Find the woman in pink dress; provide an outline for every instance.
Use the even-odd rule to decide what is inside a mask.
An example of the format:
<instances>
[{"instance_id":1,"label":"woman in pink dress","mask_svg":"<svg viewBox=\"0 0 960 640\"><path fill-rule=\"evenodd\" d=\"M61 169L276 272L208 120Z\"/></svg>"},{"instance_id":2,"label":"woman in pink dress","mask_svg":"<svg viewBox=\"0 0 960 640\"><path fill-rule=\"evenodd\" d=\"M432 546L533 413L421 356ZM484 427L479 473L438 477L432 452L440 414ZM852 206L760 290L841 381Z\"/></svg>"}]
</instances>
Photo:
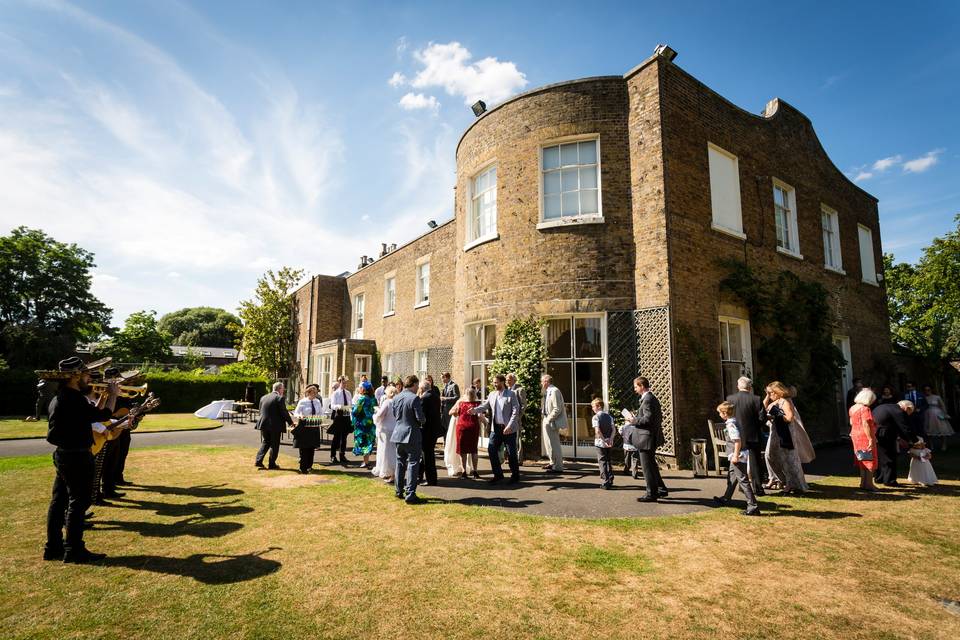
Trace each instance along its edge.
<instances>
[{"instance_id":1,"label":"woman in pink dress","mask_svg":"<svg viewBox=\"0 0 960 640\"><path fill-rule=\"evenodd\" d=\"M870 407L876 400L876 396L870 388L865 388L856 395L853 406L849 410L849 414L851 429L850 435L855 456L855 461L860 473L860 489L869 492L878 491L873 479L877 464L877 456L876 427Z\"/></svg>"},{"instance_id":2,"label":"woman in pink dress","mask_svg":"<svg viewBox=\"0 0 960 640\"><path fill-rule=\"evenodd\" d=\"M478 480L479 474L477 470L478 456L478 444L480 433L480 416L470 414L470 410L478 406L477 395L476 391L471 387L465 390L461 397L451 409L449 414L458 418L455 427L456 451L460 458L461 466L464 470L460 477L466 477L467 463L467 455L472 455L472 477Z\"/></svg>"}]
</instances>

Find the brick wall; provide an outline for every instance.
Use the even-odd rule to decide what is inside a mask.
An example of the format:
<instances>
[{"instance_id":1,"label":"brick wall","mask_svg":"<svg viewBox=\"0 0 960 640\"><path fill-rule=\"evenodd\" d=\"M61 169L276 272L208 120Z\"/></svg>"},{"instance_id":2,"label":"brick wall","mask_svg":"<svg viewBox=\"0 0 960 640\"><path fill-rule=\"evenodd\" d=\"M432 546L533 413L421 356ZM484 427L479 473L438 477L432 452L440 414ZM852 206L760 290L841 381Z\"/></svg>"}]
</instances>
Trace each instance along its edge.
<instances>
[{"instance_id":1,"label":"brick wall","mask_svg":"<svg viewBox=\"0 0 960 640\"><path fill-rule=\"evenodd\" d=\"M705 420L720 399L718 314L722 303L733 306L737 301L721 299L718 283L725 273L716 263L719 258L736 259L770 271L789 270L806 280L821 282L830 292L838 324L835 333L850 336L854 375L872 365L874 357L890 353L885 295L883 288L861 282L857 223L872 228L877 272L881 271L880 236L876 200L849 181L829 160L806 117L782 101L770 105L766 117L744 112L671 63L659 62L670 274L670 298L675 329L683 334L676 339L677 418L681 429L680 445L686 447L689 437L705 435ZM709 141L738 156L745 241L711 229L712 216L707 148ZM801 260L777 252L773 204L773 176L791 185L795 190ZM838 211L844 276L825 269L821 225L821 202ZM806 425L821 440L837 435L836 424ZM709 367L705 369L697 364L702 358L694 344L703 348Z\"/></svg>"}]
</instances>

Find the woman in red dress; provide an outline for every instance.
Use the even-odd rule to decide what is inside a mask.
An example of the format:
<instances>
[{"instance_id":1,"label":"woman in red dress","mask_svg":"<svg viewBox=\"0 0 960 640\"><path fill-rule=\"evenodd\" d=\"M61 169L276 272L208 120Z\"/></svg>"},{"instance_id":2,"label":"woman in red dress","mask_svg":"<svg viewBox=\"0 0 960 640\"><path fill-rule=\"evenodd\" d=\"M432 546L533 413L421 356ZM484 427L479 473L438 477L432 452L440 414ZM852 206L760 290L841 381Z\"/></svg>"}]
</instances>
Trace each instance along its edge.
<instances>
[{"instance_id":1,"label":"woman in red dress","mask_svg":"<svg viewBox=\"0 0 960 640\"><path fill-rule=\"evenodd\" d=\"M851 429L850 435L855 456L855 461L860 473L860 489L869 492L878 491L873 478L877 465L877 458L876 425L870 407L876 400L876 396L870 388L865 388L856 395L853 406L849 410Z\"/></svg>"},{"instance_id":2,"label":"woman in red dress","mask_svg":"<svg viewBox=\"0 0 960 640\"><path fill-rule=\"evenodd\" d=\"M464 470L459 477L467 477L467 454L472 456L472 477L476 479L480 477L477 470L478 456L478 444L480 433L480 416L470 414L470 410L478 406L477 395L476 391L471 387L465 390L461 397L451 409L449 414L458 418L455 426L456 452L460 458L461 465Z\"/></svg>"}]
</instances>

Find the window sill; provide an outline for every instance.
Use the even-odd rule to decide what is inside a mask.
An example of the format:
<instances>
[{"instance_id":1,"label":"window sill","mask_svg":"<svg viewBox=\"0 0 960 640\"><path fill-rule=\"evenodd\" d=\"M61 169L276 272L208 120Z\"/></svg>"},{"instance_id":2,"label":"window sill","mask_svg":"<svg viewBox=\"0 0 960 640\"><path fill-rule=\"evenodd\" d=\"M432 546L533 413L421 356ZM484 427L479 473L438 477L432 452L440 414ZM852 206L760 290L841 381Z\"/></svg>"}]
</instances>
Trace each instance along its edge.
<instances>
[{"instance_id":1,"label":"window sill","mask_svg":"<svg viewBox=\"0 0 960 640\"><path fill-rule=\"evenodd\" d=\"M414 309L417 309L429 306L430 302L427 300L419 303L414 306Z\"/></svg>"},{"instance_id":2,"label":"window sill","mask_svg":"<svg viewBox=\"0 0 960 640\"><path fill-rule=\"evenodd\" d=\"M736 230L727 228L714 224L710 226L714 230L723 234L736 238L740 240L746 240L747 238L746 234L741 231Z\"/></svg>"},{"instance_id":3,"label":"window sill","mask_svg":"<svg viewBox=\"0 0 960 640\"><path fill-rule=\"evenodd\" d=\"M469 242L464 245L463 250L465 252L488 242L494 241L499 239L499 234L495 232L495 234L484 236L476 239Z\"/></svg>"},{"instance_id":4,"label":"window sill","mask_svg":"<svg viewBox=\"0 0 960 640\"><path fill-rule=\"evenodd\" d=\"M593 214L582 216L572 216L540 221L536 227L539 230L575 225L590 224L601 224L605 222L604 218L602 214Z\"/></svg>"},{"instance_id":5,"label":"window sill","mask_svg":"<svg viewBox=\"0 0 960 640\"><path fill-rule=\"evenodd\" d=\"M395 315L397 313L394 311L389 311L391 312L384 313L383 316L385 318L390 317Z\"/></svg>"},{"instance_id":6,"label":"window sill","mask_svg":"<svg viewBox=\"0 0 960 640\"><path fill-rule=\"evenodd\" d=\"M841 268L837 268L829 265L825 265L826 270L843 276L847 275L845 271Z\"/></svg>"},{"instance_id":7,"label":"window sill","mask_svg":"<svg viewBox=\"0 0 960 640\"><path fill-rule=\"evenodd\" d=\"M864 279L862 279L862 283L868 284L875 287L879 288L880 284L876 281L872 281Z\"/></svg>"},{"instance_id":8,"label":"window sill","mask_svg":"<svg viewBox=\"0 0 960 640\"><path fill-rule=\"evenodd\" d=\"M803 255L783 248L778 246L777 248L777 252L788 257L798 260L803 260Z\"/></svg>"}]
</instances>

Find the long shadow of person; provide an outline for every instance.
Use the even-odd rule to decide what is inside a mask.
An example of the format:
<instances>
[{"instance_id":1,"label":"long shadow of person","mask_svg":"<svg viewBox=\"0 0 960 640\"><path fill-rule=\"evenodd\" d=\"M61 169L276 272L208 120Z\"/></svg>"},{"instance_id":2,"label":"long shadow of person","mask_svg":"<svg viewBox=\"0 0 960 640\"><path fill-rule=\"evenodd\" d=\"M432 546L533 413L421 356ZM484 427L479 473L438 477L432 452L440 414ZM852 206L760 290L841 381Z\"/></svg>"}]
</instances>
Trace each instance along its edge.
<instances>
[{"instance_id":1,"label":"long shadow of person","mask_svg":"<svg viewBox=\"0 0 960 640\"><path fill-rule=\"evenodd\" d=\"M123 497L116 499L112 502L113 506L151 511L161 516L182 517L197 515L207 519L240 515L252 512L254 508L240 504L235 504L240 501L236 499L226 502L202 501L183 503L172 503L144 500Z\"/></svg>"},{"instance_id":2,"label":"long shadow of person","mask_svg":"<svg viewBox=\"0 0 960 640\"><path fill-rule=\"evenodd\" d=\"M256 579L277 572L282 566L281 562L261 557L270 552L281 548L270 547L262 551L240 555L214 554L200 553L181 558L175 558L151 555L139 555L108 557L97 563L102 566L125 567L129 569L184 576L205 584L228 584Z\"/></svg>"},{"instance_id":3,"label":"long shadow of person","mask_svg":"<svg viewBox=\"0 0 960 640\"><path fill-rule=\"evenodd\" d=\"M198 516L194 516L172 523L165 523L134 521L96 521L92 523L91 529L101 531L130 531L144 536L166 538L189 536L201 538L210 538L221 537L237 531L243 527L243 523L218 521L208 522L203 518Z\"/></svg>"},{"instance_id":4,"label":"long shadow of person","mask_svg":"<svg viewBox=\"0 0 960 640\"><path fill-rule=\"evenodd\" d=\"M212 498L234 496L244 494L243 490L227 487L225 483L216 484L197 485L189 487L182 487L138 484L140 485L129 485L125 487L125 491L144 491L154 493L170 495L179 495L203 498Z\"/></svg>"}]
</instances>

